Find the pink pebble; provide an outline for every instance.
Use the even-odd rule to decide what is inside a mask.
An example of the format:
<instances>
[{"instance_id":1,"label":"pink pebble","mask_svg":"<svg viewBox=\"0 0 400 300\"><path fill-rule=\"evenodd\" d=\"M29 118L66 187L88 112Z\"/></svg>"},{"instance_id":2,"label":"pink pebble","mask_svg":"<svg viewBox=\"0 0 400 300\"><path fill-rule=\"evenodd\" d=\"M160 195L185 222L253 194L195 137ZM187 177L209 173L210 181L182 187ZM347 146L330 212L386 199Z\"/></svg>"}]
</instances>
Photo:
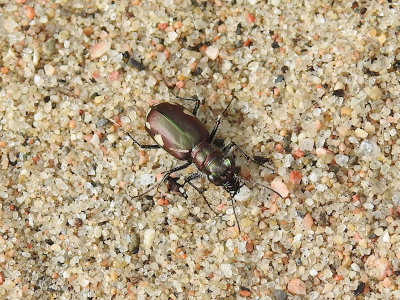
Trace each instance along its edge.
<instances>
[{"instance_id":1,"label":"pink pebble","mask_svg":"<svg viewBox=\"0 0 400 300\"><path fill-rule=\"evenodd\" d=\"M179 89L183 88L185 86L185 82L183 81L177 81L176 83L176 87Z\"/></svg>"},{"instance_id":2,"label":"pink pebble","mask_svg":"<svg viewBox=\"0 0 400 300\"><path fill-rule=\"evenodd\" d=\"M91 47L90 52L91 57L93 58L97 58L101 56L110 49L111 45L111 41L101 41L101 42Z\"/></svg>"},{"instance_id":3,"label":"pink pebble","mask_svg":"<svg viewBox=\"0 0 400 300\"><path fill-rule=\"evenodd\" d=\"M300 184L301 180L302 180L302 176L300 172L296 170L292 170L289 175L289 178L290 182L296 185Z\"/></svg>"},{"instance_id":4,"label":"pink pebble","mask_svg":"<svg viewBox=\"0 0 400 300\"><path fill-rule=\"evenodd\" d=\"M289 191L286 185L286 184L281 181L277 179L274 179L271 183L271 185L272 189L276 191L278 193L283 197L287 197L289 193Z\"/></svg>"},{"instance_id":5,"label":"pink pebble","mask_svg":"<svg viewBox=\"0 0 400 300\"><path fill-rule=\"evenodd\" d=\"M310 213L307 213L303 220L303 226L307 229L311 229L311 228L313 224L313 219Z\"/></svg>"},{"instance_id":6,"label":"pink pebble","mask_svg":"<svg viewBox=\"0 0 400 300\"><path fill-rule=\"evenodd\" d=\"M108 78L110 81L114 81L118 79L119 77L119 72L117 71L113 72L111 72L108 74Z\"/></svg>"},{"instance_id":7,"label":"pink pebble","mask_svg":"<svg viewBox=\"0 0 400 300\"><path fill-rule=\"evenodd\" d=\"M367 260L366 264L368 268L367 270L367 274L378 279L379 280L383 280L387 275L387 271L390 267L390 263L388 259L384 257L378 257L375 255L370 255Z\"/></svg>"},{"instance_id":8,"label":"pink pebble","mask_svg":"<svg viewBox=\"0 0 400 300\"><path fill-rule=\"evenodd\" d=\"M299 279L292 279L288 284L287 288L290 293L295 294L300 294L305 295L306 293L306 286L304 282Z\"/></svg>"},{"instance_id":9,"label":"pink pebble","mask_svg":"<svg viewBox=\"0 0 400 300\"><path fill-rule=\"evenodd\" d=\"M35 16L35 12L33 7L29 6L25 6L24 9L25 7L25 12L26 16L29 20L33 20Z\"/></svg>"},{"instance_id":10,"label":"pink pebble","mask_svg":"<svg viewBox=\"0 0 400 300\"><path fill-rule=\"evenodd\" d=\"M324 148L318 148L317 147L316 152L317 157L319 157L330 154L332 153L328 150Z\"/></svg>"},{"instance_id":11,"label":"pink pebble","mask_svg":"<svg viewBox=\"0 0 400 300\"><path fill-rule=\"evenodd\" d=\"M222 203L221 203L217 205L217 211L223 211L226 205Z\"/></svg>"},{"instance_id":12,"label":"pink pebble","mask_svg":"<svg viewBox=\"0 0 400 300\"><path fill-rule=\"evenodd\" d=\"M316 129L316 130L320 130L322 125L321 121L320 120L316 120L314 123L314 125Z\"/></svg>"}]
</instances>

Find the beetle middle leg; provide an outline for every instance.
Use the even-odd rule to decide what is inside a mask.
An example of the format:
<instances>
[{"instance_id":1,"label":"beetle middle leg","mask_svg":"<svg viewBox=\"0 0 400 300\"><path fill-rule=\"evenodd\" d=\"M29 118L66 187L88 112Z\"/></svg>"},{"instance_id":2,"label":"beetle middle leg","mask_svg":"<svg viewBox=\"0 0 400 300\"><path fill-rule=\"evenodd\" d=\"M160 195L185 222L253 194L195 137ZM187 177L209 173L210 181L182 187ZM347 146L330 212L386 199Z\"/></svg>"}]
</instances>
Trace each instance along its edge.
<instances>
[{"instance_id":1,"label":"beetle middle leg","mask_svg":"<svg viewBox=\"0 0 400 300\"><path fill-rule=\"evenodd\" d=\"M188 162L184 164L169 170L164 172L164 175L160 181L152 185L149 189L142 193L138 195L133 197L133 198L137 198L147 194L148 193L155 188L159 187L172 173L178 171L182 170L186 168L192 164L191 162Z\"/></svg>"}]
</instances>

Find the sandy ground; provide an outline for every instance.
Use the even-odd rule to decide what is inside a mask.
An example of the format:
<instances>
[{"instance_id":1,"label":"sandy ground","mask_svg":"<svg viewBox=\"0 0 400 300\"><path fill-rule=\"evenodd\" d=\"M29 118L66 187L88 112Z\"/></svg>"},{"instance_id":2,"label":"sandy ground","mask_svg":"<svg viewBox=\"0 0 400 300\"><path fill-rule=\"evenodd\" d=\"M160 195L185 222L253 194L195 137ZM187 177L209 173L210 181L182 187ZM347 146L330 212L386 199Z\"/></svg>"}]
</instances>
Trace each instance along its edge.
<instances>
[{"instance_id":1,"label":"sandy ground","mask_svg":"<svg viewBox=\"0 0 400 300\"><path fill-rule=\"evenodd\" d=\"M400 13L398 1L319 1L277 0L222 1L218 0L116 1L58 1L0 0L0 299L356 299L400 299L400 195L399 129L400 107ZM160 178L161 173L183 163L161 150L141 150L125 135L124 130L143 143L153 143L145 130L145 115L151 104L163 101L176 101L176 95L203 99L198 116L210 131L219 113L225 108L233 93L236 97L221 124L217 138L240 145L246 153L270 158L270 169L247 162L236 151L236 162L242 166L240 176L253 182L236 197L236 209L242 230L238 232L228 193L202 179L194 183L206 189L204 195L219 214L214 216L199 194L190 187L186 187L187 199L175 191L176 179L143 197L135 197ZM185 175L197 171L194 166L175 174L178 184ZM279 197L254 182L271 186L284 197Z\"/></svg>"}]
</instances>

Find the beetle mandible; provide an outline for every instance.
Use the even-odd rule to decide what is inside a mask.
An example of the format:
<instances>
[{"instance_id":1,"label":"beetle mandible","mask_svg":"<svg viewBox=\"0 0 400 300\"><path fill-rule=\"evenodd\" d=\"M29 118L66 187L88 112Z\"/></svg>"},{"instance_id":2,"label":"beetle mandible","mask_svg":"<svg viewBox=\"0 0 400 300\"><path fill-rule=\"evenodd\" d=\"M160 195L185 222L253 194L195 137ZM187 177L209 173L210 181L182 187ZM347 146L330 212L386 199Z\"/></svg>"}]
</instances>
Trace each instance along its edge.
<instances>
[{"instance_id":1,"label":"beetle mandible","mask_svg":"<svg viewBox=\"0 0 400 300\"><path fill-rule=\"evenodd\" d=\"M195 106L192 112L188 111L183 105L164 102L151 106L147 114L145 126L146 130L156 143L155 145L145 145L140 143L128 133L126 133L141 149L153 149L162 148L179 160L185 160L187 162L170 170L165 172L163 178L149 189L135 197L139 197L144 195L163 182L174 172L185 169L193 163L197 166L198 172L189 175L185 178L183 186L187 184L191 185L195 190L201 194L211 210L215 213L211 206L201 192L191 181L202 176L202 174L206 175L209 181L218 186L222 186L230 195L234 213L240 233L240 227L236 213L234 203L234 197L246 181L239 176L240 167L235 166L235 162L228 152L235 146L246 159L258 164L262 164L262 157L257 157L251 158L236 144L232 142L220 148L213 144L214 139L222 118L232 102L234 96L223 111L218 117L213 129L210 133L196 116L200 105L200 100L196 98L188 98L176 97L182 100L187 100L196 102ZM282 197L281 195L267 186L257 183L255 183L273 191L273 192Z\"/></svg>"}]
</instances>

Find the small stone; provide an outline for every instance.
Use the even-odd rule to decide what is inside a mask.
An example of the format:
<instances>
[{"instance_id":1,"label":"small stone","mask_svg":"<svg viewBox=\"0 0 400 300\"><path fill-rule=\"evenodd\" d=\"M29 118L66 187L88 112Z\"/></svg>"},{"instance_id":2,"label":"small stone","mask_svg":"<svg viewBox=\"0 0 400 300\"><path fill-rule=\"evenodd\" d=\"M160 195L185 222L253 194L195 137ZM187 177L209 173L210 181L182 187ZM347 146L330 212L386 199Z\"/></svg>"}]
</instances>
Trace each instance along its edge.
<instances>
[{"instance_id":1,"label":"small stone","mask_svg":"<svg viewBox=\"0 0 400 300\"><path fill-rule=\"evenodd\" d=\"M219 53L219 49L215 47L211 46L209 48L208 46L205 52L208 57L213 60L214 60L218 57Z\"/></svg>"},{"instance_id":2,"label":"small stone","mask_svg":"<svg viewBox=\"0 0 400 300\"><path fill-rule=\"evenodd\" d=\"M35 85L37 85L39 87L43 86L44 82L45 83L43 78L40 75L36 74L34 76L34 81Z\"/></svg>"},{"instance_id":3,"label":"small stone","mask_svg":"<svg viewBox=\"0 0 400 300\"><path fill-rule=\"evenodd\" d=\"M225 277L230 278L233 274L232 269L230 264L222 264L221 263L220 268L222 272Z\"/></svg>"},{"instance_id":4,"label":"small stone","mask_svg":"<svg viewBox=\"0 0 400 300\"><path fill-rule=\"evenodd\" d=\"M101 236L102 230L101 226L97 226L95 227L93 233L94 231L94 237L96 238L100 238Z\"/></svg>"},{"instance_id":5,"label":"small stone","mask_svg":"<svg viewBox=\"0 0 400 300\"><path fill-rule=\"evenodd\" d=\"M360 145L359 148L360 154L366 156L370 156L370 157L374 156L374 145L368 140L363 140Z\"/></svg>"},{"instance_id":6,"label":"small stone","mask_svg":"<svg viewBox=\"0 0 400 300\"><path fill-rule=\"evenodd\" d=\"M371 122L366 122L364 126L365 131L367 131L369 133L373 134L375 131L375 126L370 123Z\"/></svg>"},{"instance_id":7,"label":"small stone","mask_svg":"<svg viewBox=\"0 0 400 300\"><path fill-rule=\"evenodd\" d=\"M369 133L364 130L359 128L358 127L355 131L355 135L360 138L364 139L367 138L368 134Z\"/></svg>"},{"instance_id":8,"label":"small stone","mask_svg":"<svg viewBox=\"0 0 400 300\"><path fill-rule=\"evenodd\" d=\"M386 39L387 39L385 34L381 34L378 38L379 43L382 45L385 43Z\"/></svg>"},{"instance_id":9,"label":"small stone","mask_svg":"<svg viewBox=\"0 0 400 300\"><path fill-rule=\"evenodd\" d=\"M280 0L271 0L270 4L271 2L271 5L275 6L279 6L280 4Z\"/></svg>"},{"instance_id":10,"label":"small stone","mask_svg":"<svg viewBox=\"0 0 400 300\"><path fill-rule=\"evenodd\" d=\"M25 6L25 12L26 16L29 20L33 20L35 16L35 11L33 7L29 6Z\"/></svg>"},{"instance_id":11,"label":"small stone","mask_svg":"<svg viewBox=\"0 0 400 300\"><path fill-rule=\"evenodd\" d=\"M391 279L387 277L387 278L384 279L382 283L383 286L387 288L389 288L392 284L392 283Z\"/></svg>"},{"instance_id":12,"label":"small stone","mask_svg":"<svg viewBox=\"0 0 400 300\"><path fill-rule=\"evenodd\" d=\"M178 34L174 31L170 32L168 32L167 36L168 40L170 43L174 41L178 36Z\"/></svg>"},{"instance_id":13,"label":"small stone","mask_svg":"<svg viewBox=\"0 0 400 300\"><path fill-rule=\"evenodd\" d=\"M295 294L305 295L306 293L306 286L304 282L299 279L294 279L290 281L289 282L287 288L290 293Z\"/></svg>"},{"instance_id":14,"label":"small stone","mask_svg":"<svg viewBox=\"0 0 400 300\"><path fill-rule=\"evenodd\" d=\"M335 160L338 165L343 167L346 166L349 160L349 157L345 155L341 154L339 154L335 156Z\"/></svg>"},{"instance_id":15,"label":"small stone","mask_svg":"<svg viewBox=\"0 0 400 300\"><path fill-rule=\"evenodd\" d=\"M330 292L331 290L332 292L333 286L334 288L333 284L329 283L327 283L324 287L322 291L322 294L325 294Z\"/></svg>"},{"instance_id":16,"label":"small stone","mask_svg":"<svg viewBox=\"0 0 400 300\"><path fill-rule=\"evenodd\" d=\"M376 86L371 87L373 88L367 89L367 94L372 98L370 99L376 100L380 100L382 96L382 92L381 92L380 88L379 88Z\"/></svg>"},{"instance_id":17,"label":"small stone","mask_svg":"<svg viewBox=\"0 0 400 300\"><path fill-rule=\"evenodd\" d=\"M82 276L79 276L78 279L78 283L83 287L85 287L91 282Z\"/></svg>"},{"instance_id":18,"label":"small stone","mask_svg":"<svg viewBox=\"0 0 400 300\"><path fill-rule=\"evenodd\" d=\"M131 234L131 241L128 246L129 253L130 252L134 254L137 254L139 251L140 238L138 234L135 232Z\"/></svg>"},{"instance_id":19,"label":"small stone","mask_svg":"<svg viewBox=\"0 0 400 300\"><path fill-rule=\"evenodd\" d=\"M111 48L111 41L105 40L106 41L101 41L101 42L91 47L90 52L90 56L93 58L99 58Z\"/></svg>"},{"instance_id":20,"label":"small stone","mask_svg":"<svg viewBox=\"0 0 400 300\"><path fill-rule=\"evenodd\" d=\"M372 203L366 202L368 203L364 203L363 206L365 209L369 210L373 210L374 206Z\"/></svg>"},{"instance_id":21,"label":"small stone","mask_svg":"<svg viewBox=\"0 0 400 300\"><path fill-rule=\"evenodd\" d=\"M305 138L299 142L299 146L300 150L307 151L312 151L314 146L314 140L310 138Z\"/></svg>"},{"instance_id":22,"label":"small stone","mask_svg":"<svg viewBox=\"0 0 400 300\"><path fill-rule=\"evenodd\" d=\"M309 272L310 275L312 276L316 276L318 273L313 267Z\"/></svg>"},{"instance_id":23,"label":"small stone","mask_svg":"<svg viewBox=\"0 0 400 300\"><path fill-rule=\"evenodd\" d=\"M288 296L287 295L284 291L275 289L274 291L274 295L276 299L277 300L287 300Z\"/></svg>"},{"instance_id":24,"label":"small stone","mask_svg":"<svg viewBox=\"0 0 400 300\"><path fill-rule=\"evenodd\" d=\"M303 226L307 229L311 229L311 228L313 224L313 219L310 213L307 213L303 220Z\"/></svg>"},{"instance_id":25,"label":"small stone","mask_svg":"<svg viewBox=\"0 0 400 300\"><path fill-rule=\"evenodd\" d=\"M155 231L154 229L146 229L144 232L143 242L144 250L145 248L147 252L150 252L150 250L153 244L155 237L156 232Z\"/></svg>"},{"instance_id":26,"label":"small stone","mask_svg":"<svg viewBox=\"0 0 400 300\"><path fill-rule=\"evenodd\" d=\"M368 275L376 278L379 280L383 280L387 276L386 272L389 268L390 267L390 263L387 258L382 257L378 257L375 255L370 255L367 260L366 263L367 269L367 273Z\"/></svg>"},{"instance_id":27,"label":"small stone","mask_svg":"<svg viewBox=\"0 0 400 300\"><path fill-rule=\"evenodd\" d=\"M289 178L290 182L296 185L300 184L301 180L302 180L302 176L300 172L296 170L292 170L289 175Z\"/></svg>"},{"instance_id":28,"label":"small stone","mask_svg":"<svg viewBox=\"0 0 400 300\"><path fill-rule=\"evenodd\" d=\"M383 242L390 242L390 239L389 232L386 230L383 235L382 238Z\"/></svg>"},{"instance_id":29,"label":"small stone","mask_svg":"<svg viewBox=\"0 0 400 300\"><path fill-rule=\"evenodd\" d=\"M364 282L360 282L356 289L356 290L353 291L354 295L356 296L360 295L363 291L365 286L365 283Z\"/></svg>"},{"instance_id":30,"label":"small stone","mask_svg":"<svg viewBox=\"0 0 400 300\"><path fill-rule=\"evenodd\" d=\"M46 75L50 76L54 75L55 71L55 68L51 65L50 64L46 64L44 67L44 72L45 70Z\"/></svg>"},{"instance_id":31,"label":"small stone","mask_svg":"<svg viewBox=\"0 0 400 300\"><path fill-rule=\"evenodd\" d=\"M235 196L234 199L237 201L242 202L240 201L245 201L249 199L251 194L251 190L245 185L244 185Z\"/></svg>"},{"instance_id":32,"label":"small stone","mask_svg":"<svg viewBox=\"0 0 400 300\"><path fill-rule=\"evenodd\" d=\"M152 174L144 174L140 177L139 182L140 184L144 186L150 185L150 184L154 183L155 179L155 176Z\"/></svg>"},{"instance_id":33,"label":"small stone","mask_svg":"<svg viewBox=\"0 0 400 300\"><path fill-rule=\"evenodd\" d=\"M289 191L286 185L286 184L281 181L277 179L274 179L271 183L271 185L272 189L278 193L283 197L287 197L289 193Z\"/></svg>"}]
</instances>

